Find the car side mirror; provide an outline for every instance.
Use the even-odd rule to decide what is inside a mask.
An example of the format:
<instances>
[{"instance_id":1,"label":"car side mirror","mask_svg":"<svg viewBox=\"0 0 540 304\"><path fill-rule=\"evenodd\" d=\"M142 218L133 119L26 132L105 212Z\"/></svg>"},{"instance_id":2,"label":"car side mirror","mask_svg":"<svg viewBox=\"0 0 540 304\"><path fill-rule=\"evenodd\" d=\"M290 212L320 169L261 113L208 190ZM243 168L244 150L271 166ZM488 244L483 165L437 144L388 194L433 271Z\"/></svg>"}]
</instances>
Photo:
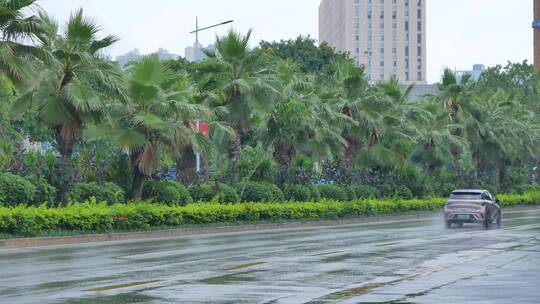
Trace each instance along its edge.
<instances>
[{"instance_id":1,"label":"car side mirror","mask_svg":"<svg viewBox=\"0 0 540 304\"><path fill-rule=\"evenodd\" d=\"M498 204L500 203L500 200L499 199L495 199L495 203Z\"/></svg>"}]
</instances>

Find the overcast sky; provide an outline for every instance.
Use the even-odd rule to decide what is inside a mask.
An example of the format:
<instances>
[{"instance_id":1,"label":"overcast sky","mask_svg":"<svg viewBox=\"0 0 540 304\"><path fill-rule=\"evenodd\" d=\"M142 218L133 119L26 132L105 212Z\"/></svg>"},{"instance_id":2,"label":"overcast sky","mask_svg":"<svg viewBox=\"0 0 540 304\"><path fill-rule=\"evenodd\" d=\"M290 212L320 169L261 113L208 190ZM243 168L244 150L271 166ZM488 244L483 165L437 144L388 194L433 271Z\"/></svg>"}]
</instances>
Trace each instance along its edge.
<instances>
[{"instance_id":1,"label":"overcast sky","mask_svg":"<svg viewBox=\"0 0 540 304\"><path fill-rule=\"evenodd\" d=\"M318 38L318 6L321 0L59 0L38 0L39 5L61 21L67 19L71 11L81 7L104 28L104 33L117 35L122 39L110 52L112 58L136 48L145 53L155 52L160 46L183 57L185 46L193 45L194 37L188 33L195 27L195 17L199 16L200 26L209 25L230 19L236 20L233 27L241 33L253 28L253 47L261 40L269 41L292 38L302 34ZM428 82L438 81L443 67L462 69L470 69L473 63L483 63L489 66L527 60L532 61L532 0L427 0ZM199 36L202 44L212 43L216 34L224 34L229 27L207 31Z\"/></svg>"}]
</instances>

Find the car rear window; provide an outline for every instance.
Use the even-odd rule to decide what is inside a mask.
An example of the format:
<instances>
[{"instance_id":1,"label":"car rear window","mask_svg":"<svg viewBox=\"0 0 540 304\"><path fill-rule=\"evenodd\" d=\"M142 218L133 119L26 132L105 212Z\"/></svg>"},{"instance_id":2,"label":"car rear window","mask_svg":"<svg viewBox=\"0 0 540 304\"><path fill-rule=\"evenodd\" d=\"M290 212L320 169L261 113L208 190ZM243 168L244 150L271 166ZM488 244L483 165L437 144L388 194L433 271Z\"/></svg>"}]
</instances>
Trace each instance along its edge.
<instances>
[{"instance_id":1,"label":"car rear window","mask_svg":"<svg viewBox=\"0 0 540 304\"><path fill-rule=\"evenodd\" d=\"M462 192L455 192L451 194L450 199L480 199L481 197L481 193Z\"/></svg>"}]
</instances>

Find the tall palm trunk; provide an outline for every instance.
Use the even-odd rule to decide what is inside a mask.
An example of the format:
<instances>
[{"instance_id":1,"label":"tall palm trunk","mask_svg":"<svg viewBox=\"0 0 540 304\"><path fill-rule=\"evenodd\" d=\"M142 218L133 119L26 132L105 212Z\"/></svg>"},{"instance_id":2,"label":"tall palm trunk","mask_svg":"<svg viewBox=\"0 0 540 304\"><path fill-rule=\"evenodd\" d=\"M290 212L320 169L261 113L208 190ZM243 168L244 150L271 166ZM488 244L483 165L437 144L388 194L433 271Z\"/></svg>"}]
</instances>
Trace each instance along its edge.
<instances>
[{"instance_id":1,"label":"tall palm trunk","mask_svg":"<svg viewBox=\"0 0 540 304\"><path fill-rule=\"evenodd\" d=\"M195 168L196 164L196 158L192 147L189 147L183 150L180 156L175 159L176 165L176 171L177 181L187 186L196 183L198 180L198 175Z\"/></svg>"},{"instance_id":2,"label":"tall palm trunk","mask_svg":"<svg viewBox=\"0 0 540 304\"><path fill-rule=\"evenodd\" d=\"M294 152L294 149L288 145L284 144L285 143L281 143L276 145L274 155L275 153L275 158L278 164L278 185L283 186L289 176L289 170L292 160Z\"/></svg>"},{"instance_id":3,"label":"tall palm trunk","mask_svg":"<svg viewBox=\"0 0 540 304\"><path fill-rule=\"evenodd\" d=\"M131 155L131 162L133 170L133 175L132 194L132 198L136 201L142 200L142 196L143 190L145 177L144 173L140 171L138 164L139 153L135 153Z\"/></svg>"},{"instance_id":4,"label":"tall palm trunk","mask_svg":"<svg viewBox=\"0 0 540 304\"><path fill-rule=\"evenodd\" d=\"M241 135L237 134L230 139L228 150L229 164L230 179L235 183L238 177L238 164L241 154L241 141L240 136Z\"/></svg>"},{"instance_id":5,"label":"tall palm trunk","mask_svg":"<svg viewBox=\"0 0 540 304\"><path fill-rule=\"evenodd\" d=\"M358 151L358 142L349 138L348 144L342 156L340 157L341 177L345 183L350 183L352 179L352 174L356 158Z\"/></svg>"},{"instance_id":6,"label":"tall palm trunk","mask_svg":"<svg viewBox=\"0 0 540 304\"><path fill-rule=\"evenodd\" d=\"M73 151L75 143L75 139L74 136L64 136L62 133L62 126L55 127L55 138L60 156L54 166L54 170L53 183L56 187L58 191L57 193L57 197L60 202L65 202L69 200L69 195L78 177L78 171L75 163L72 158Z\"/></svg>"}]
</instances>

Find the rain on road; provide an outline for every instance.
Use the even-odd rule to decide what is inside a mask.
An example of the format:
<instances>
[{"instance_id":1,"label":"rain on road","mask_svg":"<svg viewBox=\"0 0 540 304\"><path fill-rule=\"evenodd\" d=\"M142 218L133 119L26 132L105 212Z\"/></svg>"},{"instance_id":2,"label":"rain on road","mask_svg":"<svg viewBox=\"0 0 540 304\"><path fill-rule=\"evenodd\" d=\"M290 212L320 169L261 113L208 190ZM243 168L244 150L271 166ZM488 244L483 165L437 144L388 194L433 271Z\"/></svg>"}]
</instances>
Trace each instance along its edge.
<instances>
[{"instance_id":1,"label":"rain on road","mask_svg":"<svg viewBox=\"0 0 540 304\"><path fill-rule=\"evenodd\" d=\"M506 214L502 229L484 230L479 226L467 226L461 229L445 230L440 217L398 222L384 222L354 225L194 236L170 239L0 250L0 303L313 303L539 303L540 293L540 210Z\"/></svg>"}]
</instances>

